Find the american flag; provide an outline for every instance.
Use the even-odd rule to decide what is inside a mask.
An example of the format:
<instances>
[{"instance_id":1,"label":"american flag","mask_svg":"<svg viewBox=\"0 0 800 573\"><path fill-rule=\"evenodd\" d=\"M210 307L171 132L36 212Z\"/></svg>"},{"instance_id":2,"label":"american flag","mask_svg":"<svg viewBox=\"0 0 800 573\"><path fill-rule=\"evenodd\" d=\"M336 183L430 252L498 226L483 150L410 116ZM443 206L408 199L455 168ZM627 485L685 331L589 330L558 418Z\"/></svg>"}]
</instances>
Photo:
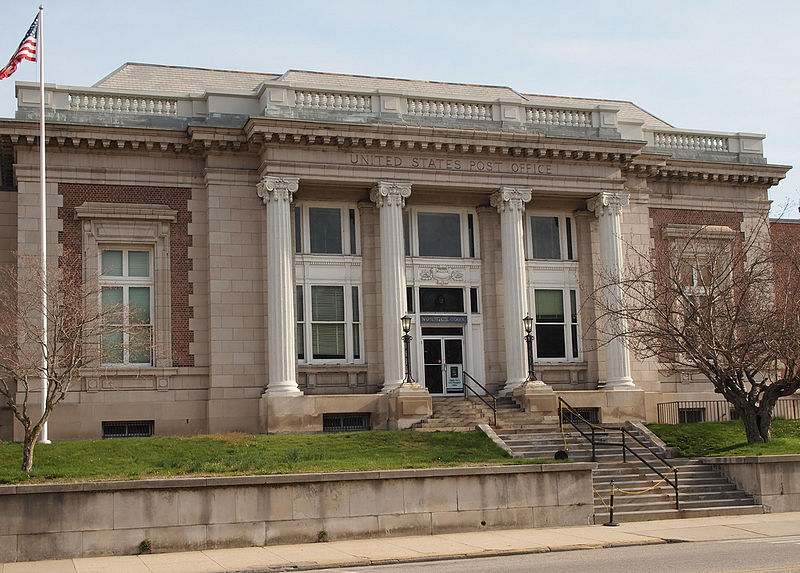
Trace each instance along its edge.
<instances>
[{"instance_id":1,"label":"american flag","mask_svg":"<svg viewBox=\"0 0 800 573\"><path fill-rule=\"evenodd\" d=\"M18 64L24 60L36 61L37 57L37 42L39 22L39 15L37 14L31 26L8 63L0 72L0 79L5 79L11 75L16 71Z\"/></svg>"}]
</instances>

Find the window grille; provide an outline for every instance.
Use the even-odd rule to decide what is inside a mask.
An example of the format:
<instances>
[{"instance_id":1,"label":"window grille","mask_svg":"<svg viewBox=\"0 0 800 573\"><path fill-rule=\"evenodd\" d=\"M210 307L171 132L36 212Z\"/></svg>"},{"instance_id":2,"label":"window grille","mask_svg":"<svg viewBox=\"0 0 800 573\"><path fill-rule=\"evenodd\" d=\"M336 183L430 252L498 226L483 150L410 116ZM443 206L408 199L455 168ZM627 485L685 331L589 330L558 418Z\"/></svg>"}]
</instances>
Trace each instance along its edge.
<instances>
[{"instance_id":1,"label":"window grille","mask_svg":"<svg viewBox=\"0 0 800 573\"><path fill-rule=\"evenodd\" d=\"M115 438L150 437L154 435L154 420L146 421L102 421L102 439Z\"/></svg>"},{"instance_id":2,"label":"window grille","mask_svg":"<svg viewBox=\"0 0 800 573\"><path fill-rule=\"evenodd\" d=\"M370 429L370 413L334 413L332 414L323 414L323 432L331 433L338 432L365 431Z\"/></svg>"}]
</instances>

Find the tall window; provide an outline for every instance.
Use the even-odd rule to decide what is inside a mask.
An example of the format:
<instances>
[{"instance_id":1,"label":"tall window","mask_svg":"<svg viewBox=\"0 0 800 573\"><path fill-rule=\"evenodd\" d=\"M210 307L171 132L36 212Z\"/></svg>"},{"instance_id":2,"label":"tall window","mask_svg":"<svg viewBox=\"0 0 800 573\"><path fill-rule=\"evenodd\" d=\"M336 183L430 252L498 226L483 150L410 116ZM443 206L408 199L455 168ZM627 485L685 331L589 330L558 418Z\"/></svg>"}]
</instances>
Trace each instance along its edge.
<instances>
[{"instance_id":1,"label":"tall window","mask_svg":"<svg viewBox=\"0 0 800 573\"><path fill-rule=\"evenodd\" d=\"M561 215L544 216L536 215L530 217L530 251L532 259L561 260L574 260L573 227L572 218Z\"/></svg>"},{"instance_id":2,"label":"tall window","mask_svg":"<svg viewBox=\"0 0 800 573\"><path fill-rule=\"evenodd\" d=\"M298 360L308 362L351 362L361 360L362 339L360 319L361 315L359 287L354 285L322 285L312 284L307 287L300 285L296 286L297 322L297 342Z\"/></svg>"},{"instance_id":3,"label":"tall window","mask_svg":"<svg viewBox=\"0 0 800 573\"><path fill-rule=\"evenodd\" d=\"M102 363L108 365L148 365L152 363L153 327L152 313L153 301L153 272L151 251L139 249L107 248L100 251L100 278L102 307L107 314L106 331L101 338Z\"/></svg>"},{"instance_id":4,"label":"tall window","mask_svg":"<svg viewBox=\"0 0 800 573\"><path fill-rule=\"evenodd\" d=\"M541 359L574 359L579 357L578 338L578 323L577 292L573 289L534 289L536 356Z\"/></svg>"}]
</instances>

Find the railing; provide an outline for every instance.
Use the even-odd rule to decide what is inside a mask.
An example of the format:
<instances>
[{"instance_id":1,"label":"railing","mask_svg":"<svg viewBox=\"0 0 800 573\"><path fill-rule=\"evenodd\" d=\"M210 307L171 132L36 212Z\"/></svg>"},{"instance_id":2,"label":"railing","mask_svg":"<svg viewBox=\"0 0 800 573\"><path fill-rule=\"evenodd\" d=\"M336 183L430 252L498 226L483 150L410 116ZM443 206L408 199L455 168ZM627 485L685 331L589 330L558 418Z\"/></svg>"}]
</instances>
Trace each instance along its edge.
<instances>
[{"instance_id":1,"label":"railing","mask_svg":"<svg viewBox=\"0 0 800 573\"><path fill-rule=\"evenodd\" d=\"M178 100L153 96L127 96L106 94L71 92L68 96L68 105L70 110L75 111L103 112L114 113L168 116L174 117L178 115Z\"/></svg>"},{"instance_id":2,"label":"railing","mask_svg":"<svg viewBox=\"0 0 800 573\"><path fill-rule=\"evenodd\" d=\"M407 100L408 115L413 117L428 118L458 119L475 120L493 120L493 106L490 104L467 102L409 98Z\"/></svg>"},{"instance_id":3,"label":"railing","mask_svg":"<svg viewBox=\"0 0 800 573\"><path fill-rule=\"evenodd\" d=\"M497 426L497 399L495 395L490 392L479 382L465 371L461 371L465 379L463 385L465 398L469 398L469 392L471 392L493 411L493 426ZM485 398L485 397L477 393L474 389L470 387L466 379L468 379L482 390L487 395L491 398L492 402L491 405Z\"/></svg>"},{"instance_id":4,"label":"railing","mask_svg":"<svg viewBox=\"0 0 800 573\"><path fill-rule=\"evenodd\" d=\"M726 136L710 134L670 132L654 132L653 134L655 147L670 149L679 149L699 151L710 151L725 152L729 151L729 138Z\"/></svg>"},{"instance_id":5,"label":"railing","mask_svg":"<svg viewBox=\"0 0 800 573\"><path fill-rule=\"evenodd\" d=\"M672 424L708 421L726 421L738 419L732 404L723 400L715 401L678 401L657 404L658 423L667 424ZM777 402L773 411L773 418L800 419L800 398L780 398Z\"/></svg>"},{"instance_id":6,"label":"railing","mask_svg":"<svg viewBox=\"0 0 800 573\"><path fill-rule=\"evenodd\" d=\"M528 107L526 110L526 121L536 125L576 127L592 127L593 123L592 120L593 114L593 110L567 109L561 109L545 107Z\"/></svg>"},{"instance_id":7,"label":"railing","mask_svg":"<svg viewBox=\"0 0 800 573\"><path fill-rule=\"evenodd\" d=\"M302 109L325 110L356 112L372 112L372 99L370 95L341 93L306 90L295 90L295 107Z\"/></svg>"},{"instance_id":8,"label":"railing","mask_svg":"<svg viewBox=\"0 0 800 573\"><path fill-rule=\"evenodd\" d=\"M622 448L623 462L627 462L627 454L630 453L661 478L663 482L673 487L675 494L675 501L676 509L680 509L678 486L678 473L677 468L668 463L664 458L638 439L625 428L607 428L593 424L578 414L566 401L559 397L558 401L560 429L563 435L563 426L565 419L564 412L569 410L572 414L566 421L576 429L580 435L589 441L592 447L592 461L596 461L596 445ZM661 462L669 471L665 473L655 467L628 445L627 440L632 440ZM602 430L604 434L618 432L621 438L619 443L608 441L597 442L596 429ZM589 428L589 433L585 432L579 425L581 421ZM673 481L668 477L671 472L675 475Z\"/></svg>"}]
</instances>

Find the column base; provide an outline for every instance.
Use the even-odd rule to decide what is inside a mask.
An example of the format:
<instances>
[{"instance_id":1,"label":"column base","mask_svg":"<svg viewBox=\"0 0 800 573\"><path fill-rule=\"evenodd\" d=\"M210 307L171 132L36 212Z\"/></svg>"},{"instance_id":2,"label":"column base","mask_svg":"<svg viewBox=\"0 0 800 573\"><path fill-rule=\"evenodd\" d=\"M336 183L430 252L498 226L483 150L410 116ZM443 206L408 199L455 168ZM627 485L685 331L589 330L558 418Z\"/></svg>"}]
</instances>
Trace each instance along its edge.
<instances>
[{"instance_id":1,"label":"column base","mask_svg":"<svg viewBox=\"0 0 800 573\"><path fill-rule=\"evenodd\" d=\"M514 380L508 379L505 383L499 394L503 396L510 396L520 387L528 381L525 379L520 379ZM532 381L535 383L540 383L544 386L544 383L539 381Z\"/></svg>"},{"instance_id":2,"label":"column base","mask_svg":"<svg viewBox=\"0 0 800 573\"><path fill-rule=\"evenodd\" d=\"M598 382L598 389L607 391L618 390L632 390L639 389L630 377L625 377L617 379Z\"/></svg>"},{"instance_id":3,"label":"column base","mask_svg":"<svg viewBox=\"0 0 800 573\"><path fill-rule=\"evenodd\" d=\"M397 390L404 385L404 380L393 380L391 381L385 381L379 393L386 394L393 392ZM420 387L416 382L412 382L415 386ZM408 384L405 385L408 386Z\"/></svg>"},{"instance_id":4,"label":"column base","mask_svg":"<svg viewBox=\"0 0 800 573\"><path fill-rule=\"evenodd\" d=\"M262 396L277 397L291 397L302 396L303 392L298 387L296 381L284 381L282 382L269 382L267 389L263 392Z\"/></svg>"}]
</instances>

